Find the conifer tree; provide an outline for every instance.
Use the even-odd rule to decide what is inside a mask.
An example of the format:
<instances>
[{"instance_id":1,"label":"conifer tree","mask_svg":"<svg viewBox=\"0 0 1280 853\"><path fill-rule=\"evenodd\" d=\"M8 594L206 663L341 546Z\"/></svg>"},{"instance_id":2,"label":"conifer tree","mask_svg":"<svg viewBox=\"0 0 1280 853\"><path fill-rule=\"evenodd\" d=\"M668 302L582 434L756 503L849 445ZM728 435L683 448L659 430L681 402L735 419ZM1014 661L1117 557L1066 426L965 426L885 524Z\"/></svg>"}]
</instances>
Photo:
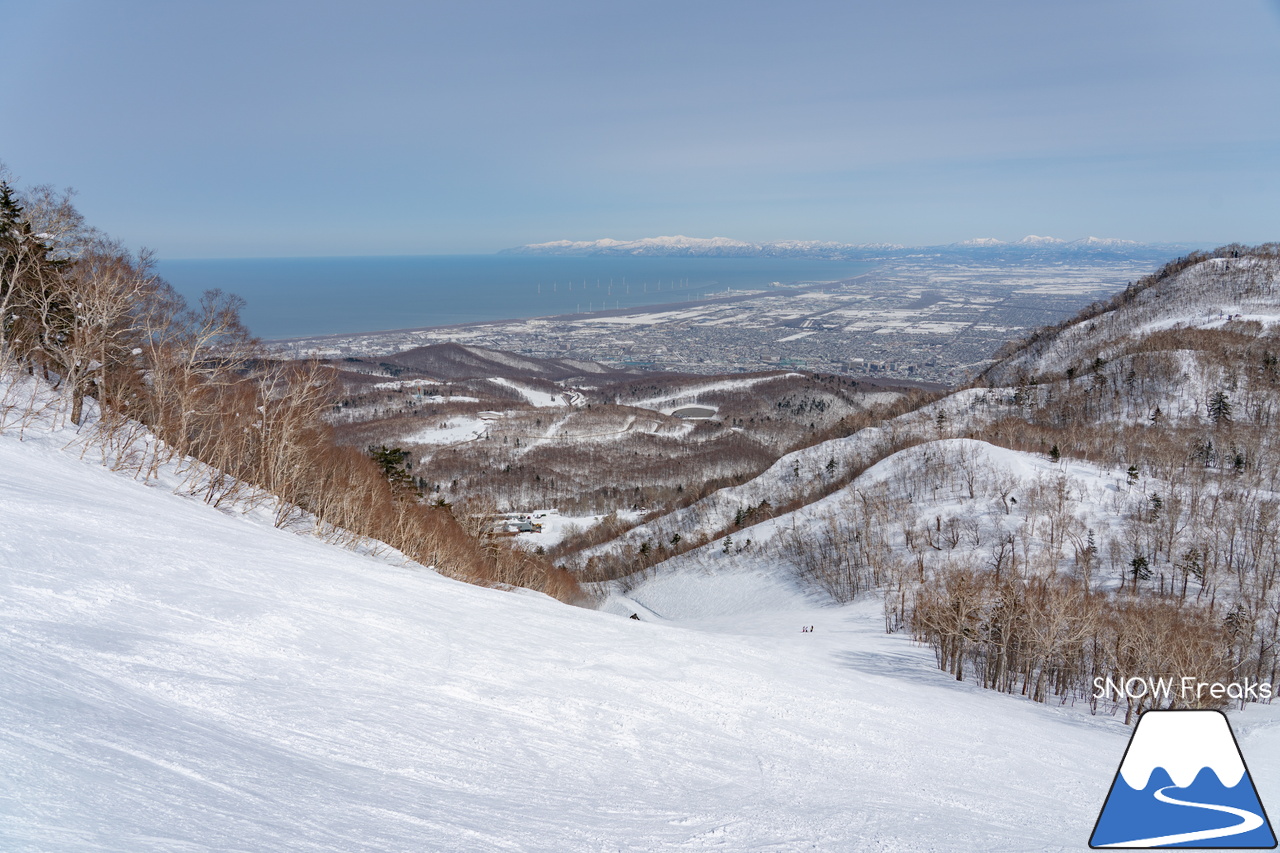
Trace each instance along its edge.
<instances>
[{"instance_id":1,"label":"conifer tree","mask_svg":"<svg viewBox=\"0 0 1280 853\"><path fill-rule=\"evenodd\" d=\"M16 351L20 345L23 315L21 303L28 287L32 261L30 248L35 239L23 210L11 186L6 181L0 181L0 348Z\"/></svg>"},{"instance_id":2,"label":"conifer tree","mask_svg":"<svg viewBox=\"0 0 1280 853\"><path fill-rule=\"evenodd\" d=\"M1227 394L1223 391L1219 390L1212 395L1209 402L1208 413L1215 426L1232 422L1233 407Z\"/></svg>"},{"instance_id":3,"label":"conifer tree","mask_svg":"<svg viewBox=\"0 0 1280 853\"><path fill-rule=\"evenodd\" d=\"M27 362L29 367L37 360L47 370L51 345L64 340L69 332L74 304L61 283L69 262L54 257L52 247L34 230L16 193L7 181L0 180L0 351L6 351Z\"/></svg>"}]
</instances>

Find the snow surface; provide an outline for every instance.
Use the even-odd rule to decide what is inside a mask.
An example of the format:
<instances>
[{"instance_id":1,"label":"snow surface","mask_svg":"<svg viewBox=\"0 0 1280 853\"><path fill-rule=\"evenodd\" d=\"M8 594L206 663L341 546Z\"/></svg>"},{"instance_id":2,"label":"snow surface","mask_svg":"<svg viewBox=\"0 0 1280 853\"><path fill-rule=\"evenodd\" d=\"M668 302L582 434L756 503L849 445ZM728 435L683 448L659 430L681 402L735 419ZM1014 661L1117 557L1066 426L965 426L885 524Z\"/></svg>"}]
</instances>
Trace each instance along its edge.
<instances>
[{"instance_id":1,"label":"snow surface","mask_svg":"<svg viewBox=\"0 0 1280 853\"><path fill-rule=\"evenodd\" d=\"M973 238L950 244L959 247L987 247L1008 245L1005 241L994 238Z\"/></svg>"},{"instance_id":2,"label":"snow surface","mask_svg":"<svg viewBox=\"0 0 1280 853\"><path fill-rule=\"evenodd\" d=\"M1135 339L1161 330L1183 328L1218 328L1232 319L1254 320L1270 327L1280 315L1280 263L1271 258L1246 256L1239 258L1210 258L1181 271L1144 290L1115 309L1067 326L1061 332L1023 350L1005 363L992 379L1006 383L1017 371L1030 369L1039 374L1061 371L1097 353L1110 360L1114 356L1113 349L1125 349Z\"/></svg>"},{"instance_id":3,"label":"snow surface","mask_svg":"<svg viewBox=\"0 0 1280 853\"><path fill-rule=\"evenodd\" d=\"M624 593L616 584L597 609L626 616L640 611L648 618L716 626L740 624L744 616L758 616L791 618L805 624L813 607L832 603L823 596L803 593L786 574L754 568L744 568L739 567L726 571L667 571Z\"/></svg>"},{"instance_id":4,"label":"snow surface","mask_svg":"<svg viewBox=\"0 0 1280 853\"><path fill-rule=\"evenodd\" d=\"M479 418L458 416L445 418L437 422L432 426L418 431L404 437L404 441L413 444L431 444L448 445L475 440L481 437L490 425L484 420Z\"/></svg>"},{"instance_id":5,"label":"snow surface","mask_svg":"<svg viewBox=\"0 0 1280 853\"><path fill-rule=\"evenodd\" d=\"M8 851L540 851L763 850L1000 851L1083 849L1128 739L1122 723L960 684L936 669L931 652L883 629L877 601L827 608L746 558L724 571L651 579L627 594L647 611L639 621L561 604L536 594L513 594L456 583L412 563L352 553L269 525L267 513L227 513L100 467L62 448L68 437L28 434L0 436L0 848ZM1280 713L1253 706L1234 718L1262 800L1280 801Z\"/></svg>"},{"instance_id":6,"label":"snow surface","mask_svg":"<svg viewBox=\"0 0 1280 853\"><path fill-rule=\"evenodd\" d=\"M620 397L615 398L616 403L636 408L643 408L668 414L684 406L693 404L707 405L699 402L701 395L722 391L748 390L757 385L790 378L803 378L802 374L791 372L779 374L770 374L740 379L731 379L692 383L665 394L636 401L625 400Z\"/></svg>"},{"instance_id":7,"label":"snow surface","mask_svg":"<svg viewBox=\"0 0 1280 853\"><path fill-rule=\"evenodd\" d=\"M803 331L777 339L777 343L793 341L801 339L816 334L816 331Z\"/></svg>"},{"instance_id":8,"label":"snow surface","mask_svg":"<svg viewBox=\"0 0 1280 853\"><path fill-rule=\"evenodd\" d=\"M488 378L489 382L514 390L524 397L527 402L536 407L555 407L568 405L564 392L552 393L536 389L508 379L496 378Z\"/></svg>"},{"instance_id":9,"label":"snow surface","mask_svg":"<svg viewBox=\"0 0 1280 853\"><path fill-rule=\"evenodd\" d=\"M531 519L543 526L541 532L531 532L519 533L515 539L516 544L531 551L538 547L549 548L557 544L570 535L579 533L600 523L607 517L603 515L571 516L563 516L556 510L536 510L528 513ZM617 514L624 519L635 520L643 514L638 511L632 510L620 510Z\"/></svg>"}]
</instances>

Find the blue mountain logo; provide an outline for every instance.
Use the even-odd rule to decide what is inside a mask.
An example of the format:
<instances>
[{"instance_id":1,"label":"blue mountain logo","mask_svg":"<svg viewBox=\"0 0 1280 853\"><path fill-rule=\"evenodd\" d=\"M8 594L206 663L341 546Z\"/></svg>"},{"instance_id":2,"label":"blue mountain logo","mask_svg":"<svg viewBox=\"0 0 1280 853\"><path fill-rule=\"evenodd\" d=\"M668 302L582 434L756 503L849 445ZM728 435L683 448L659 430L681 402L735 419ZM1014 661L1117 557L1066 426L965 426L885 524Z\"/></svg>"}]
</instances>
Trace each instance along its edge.
<instances>
[{"instance_id":1,"label":"blue mountain logo","mask_svg":"<svg viewBox=\"0 0 1280 853\"><path fill-rule=\"evenodd\" d=\"M1278 844L1226 716L1219 711L1182 710L1145 712L1138 722L1090 839L1090 848L1133 848L1274 849Z\"/></svg>"}]
</instances>

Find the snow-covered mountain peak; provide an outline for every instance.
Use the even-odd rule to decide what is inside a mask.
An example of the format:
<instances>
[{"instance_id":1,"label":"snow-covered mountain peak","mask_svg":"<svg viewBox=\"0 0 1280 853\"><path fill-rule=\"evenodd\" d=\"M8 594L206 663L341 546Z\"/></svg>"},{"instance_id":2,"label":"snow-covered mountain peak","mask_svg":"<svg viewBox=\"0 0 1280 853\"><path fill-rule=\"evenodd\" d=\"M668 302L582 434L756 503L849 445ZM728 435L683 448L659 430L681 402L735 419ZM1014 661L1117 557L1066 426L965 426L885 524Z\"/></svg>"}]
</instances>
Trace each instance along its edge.
<instances>
[{"instance_id":1,"label":"snow-covered mountain peak","mask_svg":"<svg viewBox=\"0 0 1280 853\"><path fill-rule=\"evenodd\" d=\"M1088 236L1077 240L1071 241L1068 245L1075 247L1112 248L1118 248L1131 247L1141 245L1136 241L1112 238L1100 238L1092 236Z\"/></svg>"},{"instance_id":2,"label":"snow-covered mountain peak","mask_svg":"<svg viewBox=\"0 0 1280 853\"><path fill-rule=\"evenodd\" d=\"M1158 767L1164 768L1175 785L1185 788L1191 785L1200 771L1206 767L1212 769L1224 786L1233 787L1239 783L1246 771L1225 716L1216 710L1147 713L1141 718L1119 772L1133 790L1144 790L1151 774Z\"/></svg>"},{"instance_id":3,"label":"snow-covered mountain peak","mask_svg":"<svg viewBox=\"0 0 1280 853\"><path fill-rule=\"evenodd\" d=\"M973 238L951 244L949 244L955 247L965 247L969 248L976 247L992 247L1009 245L1004 241L994 238Z\"/></svg>"},{"instance_id":4,"label":"snow-covered mountain peak","mask_svg":"<svg viewBox=\"0 0 1280 853\"><path fill-rule=\"evenodd\" d=\"M724 247L728 246L737 247L750 247L755 244L724 237L700 238L689 237L682 235L643 238L632 242L637 245L649 246L678 247Z\"/></svg>"},{"instance_id":5,"label":"snow-covered mountain peak","mask_svg":"<svg viewBox=\"0 0 1280 853\"><path fill-rule=\"evenodd\" d=\"M1112 252L1127 256L1150 255L1154 259L1164 260L1182 247L1167 245L1150 245L1129 241L1090 237L1072 241L1032 234L1013 242L991 237L975 238L943 245L912 246L883 242L846 243L834 241L796 239L754 242L725 237L706 238L672 235L626 240L607 238L585 241L560 240L505 249L502 254L707 257L783 257L848 260L879 260L902 253L958 256L962 258L1008 252L1016 252L1045 255L1056 253L1071 257L1079 253L1091 256Z\"/></svg>"},{"instance_id":6,"label":"snow-covered mountain peak","mask_svg":"<svg viewBox=\"0 0 1280 853\"><path fill-rule=\"evenodd\" d=\"M646 250L700 250L732 248L737 249L757 249L758 245L725 237L700 238L677 235L643 238L629 241L609 238L587 241L561 240L523 246L522 250L537 252L541 251L562 252L567 250L588 253L600 251L642 252Z\"/></svg>"}]
</instances>

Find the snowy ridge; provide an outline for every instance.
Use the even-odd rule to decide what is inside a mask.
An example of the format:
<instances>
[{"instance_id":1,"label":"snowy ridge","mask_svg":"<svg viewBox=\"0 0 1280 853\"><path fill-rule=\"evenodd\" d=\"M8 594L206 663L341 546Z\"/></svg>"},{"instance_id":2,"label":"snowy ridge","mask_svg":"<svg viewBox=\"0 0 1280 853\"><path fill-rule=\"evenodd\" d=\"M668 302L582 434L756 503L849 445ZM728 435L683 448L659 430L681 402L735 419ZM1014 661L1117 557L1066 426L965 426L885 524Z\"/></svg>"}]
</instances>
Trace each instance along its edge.
<instances>
[{"instance_id":1,"label":"snowy ridge","mask_svg":"<svg viewBox=\"0 0 1280 853\"><path fill-rule=\"evenodd\" d=\"M963 517L974 520L987 538L1024 527L1024 517L1005 513L983 492L976 502L967 499L955 471L968 468L993 481L1017 482L1016 493L1024 498L1052 483L1080 499L1075 512L1086 525L1102 529L1129 490L1123 474L1106 471L1083 461L1060 462L966 438L945 438L910 447L880 460L842 489L795 510L732 532L731 537L740 546L750 539L750 551L725 550L723 537L661 563L656 576L660 579L670 575L719 573L749 565L769 566L776 576L797 570L787 553L786 540L798 538L813 541L833 519L853 519L860 494L887 496L914 506L931 521ZM926 488L916 473L923 470L944 472ZM902 547L902 530L890 531L896 547ZM618 586L610 586L598 591L607 598ZM1058 556L1065 557L1069 547L1061 541ZM942 481L950 481L951 489L937 488ZM900 515L894 522L903 524L910 519ZM1159 488L1157 481L1147 480L1147 487ZM1140 491L1135 499L1146 499Z\"/></svg>"},{"instance_id":2,"label":"snowy ridge","mask_svg":"<svg viewBox=\"0 0 1280 853\"><path fill-rule=\"evenodd\" d=\"M973 238L957 242L949 245L955 247L962 247L966 248L973 247L984 247L1003 246L1010 245L1006 242L995 238Z\"/></svg>"},{"instance_id":3,"label":"snowy ridge","mask_svg":"<svg viewBox=\"0 0 1280 853\"><path fill-rule=\"evenodd\" d=\"M585 550L572 559L583 562L595 554L626 544L638 545L645 540L668 541L675 532L687 537L690 531L707 532L722 528L732 522L738 510L758 505L763 501L778 506L812 494L822 486L823 480L882 453L894 436L915 431L927 431L940 411L954 422L964 419L986 394L985 389L971 389L954 393L941 400L888 421L881 427L866 428L850 436L829 440L785 455L758 476L740 485L723 488L688 506L631 529L617 539ZM836 471L827 471L830 461L836 462Z\"/></svg>"},{"instance_id":4,"label":"snowy ridge","mask_svg":"<svg viewBox=\"0 0 1280 853\"><path fill-rule=\"evenodd\" d=\"M722 237L701 238L676 235L627 240L608 238L587 241L559 240L527 245L503 250L503 254L750 257L785 257L842 258L894 256L901 253L1009 250L1028 252L1096 253L1100 251L1139 251L1175 248L1162 244L1144 244L1135 241L1089 237L1068 241L1053 237L1030 235L1013 242L992 238L976 238L938 246L912 247L882 242L856 243L810 240L790 240L751 242Z\"/></svg>"},{"instance_id":5,"label":"snowy ridge","mask_svg":"<svg viewBox=\"0 0 1280 853\"><path fill-rule=\"evenodd\" d=\"M564 393L553 393L533 388L525 384L516 382L502 377L490 377L487 381L515 391L519 394L529 403L535 407L561 407L569 404Z\"/></svg>"},{"instance_id":6,"label":"snowy ridge","mask_svg":"<svg viewBox=\"0 0 1280 853\"><path fill-rule=\"evenodd\" d=\"M1247 256L1238 258L1211 258L1187 268L1142 291L1113 310L1070 325L1046 340L1040 340L993 368L991 378L1000 384L1012 384L1019 370L1043 375L1066 370L1099 356L1110 359L1116 350L1156 331L1178 328L1217 328L1230 321L1249 319L1270 327L1280 322L1280 262L1273 258Z\"/></svg>"},{"instance_id":7,"label":"snowy ridge","mask_svg":"<svg viewBox=\"0 0 1280 853\"><path fill-rule=\"evenodd\" d=\"M1098 247L1121 248L1134 247L1142 245L1136 241L1111 238L1100 238L1089 236L1075 241L1071 241L1070 245L1080 247Z\"/></svg>"},{"instance_id":8,"label":"snowy ridge","mask_svg":"<svg viewBox=\"0 0 1280 853\"><path fill-rule=\"evenodd\" d=\"M615 399L616 404L659 411L678 407L695 401L699 395L720 391L746 390L756 385L792 377L802 377L802 374L785 373L742 379L732 379L692 384L685 386L666 394L634 401L620 399Z\"/></svg>"},{"instance_id":9,"label":"snowy ridge","mask_svg":"<svg viewBox=\"0 0 1280 853\"><path fill-rule=\"evenodd\" d=\"M755 253L762 248L757 244L722 237L706 238L694 238L678 235L655 237L626 241L607 238L593 241L577 241L563 240L528 245L509 251L525 253L550 254L624 254L641 255Z\"/></svg>"},{"instance_id":10,"label":"snowy ridge","mask_svg":"<svg viewBox=\"0 0 1280 853\"><path fill-rule=\"evenodd\" d=\"M1139 722L1119 772L1126 783L1135 790L1145 790L1151 774L1158 767L1164 768L1175 785L1181 788L1189 787L1203 768L1210 768L1225 787L1235 787L1245 775L1246 769L1233 738L1226 717L1215 710L1146 714Z\"/></svg>"}]
</instances>

